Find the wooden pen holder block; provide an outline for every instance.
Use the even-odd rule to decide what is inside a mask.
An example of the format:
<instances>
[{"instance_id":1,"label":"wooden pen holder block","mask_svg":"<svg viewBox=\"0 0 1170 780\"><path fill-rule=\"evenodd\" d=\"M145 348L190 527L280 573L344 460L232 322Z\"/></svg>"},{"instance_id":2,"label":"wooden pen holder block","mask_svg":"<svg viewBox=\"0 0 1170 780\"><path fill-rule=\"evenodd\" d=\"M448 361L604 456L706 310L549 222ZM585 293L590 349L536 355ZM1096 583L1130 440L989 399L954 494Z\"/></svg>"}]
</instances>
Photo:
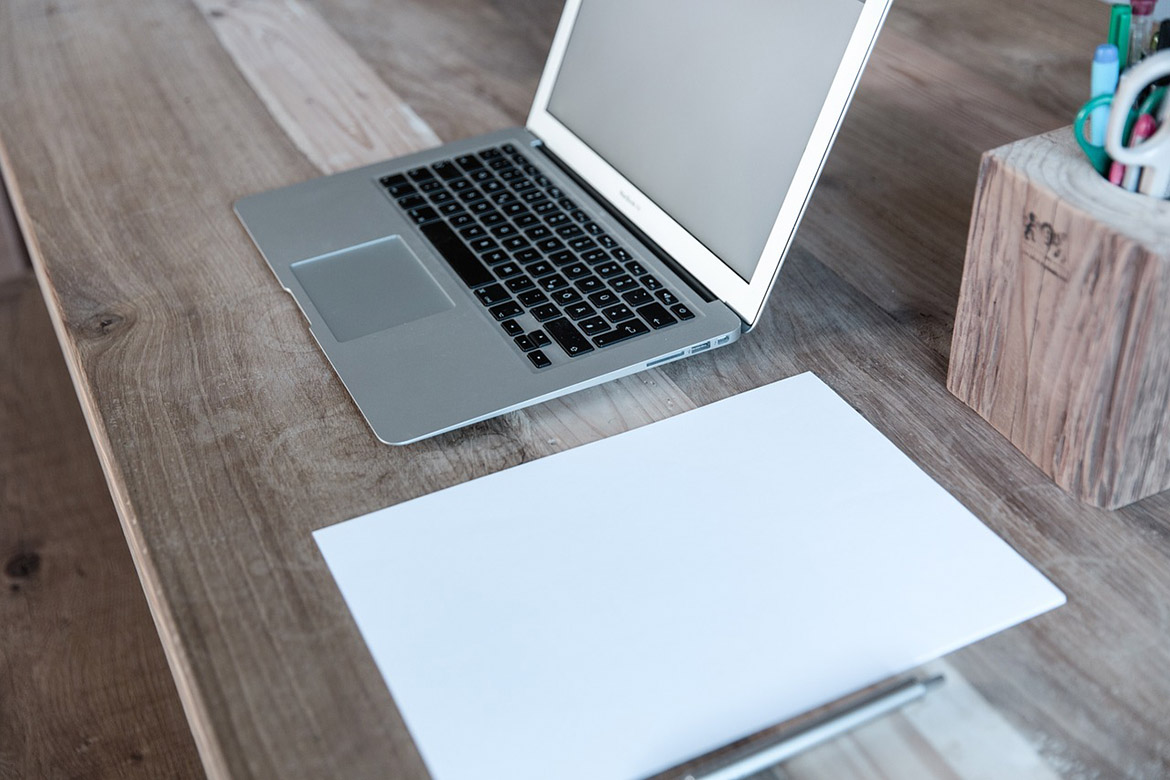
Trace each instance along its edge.
<instances>
[{"instance_id":1,"label":"wooden pen holder block","mask_svg":"<svg viewBox=\"0 0 1170 780\"><path fill-rule=\"evenodd\" d=\"M983 156L952 343L948 388L1001 432L1068 492L1099 507L1117 508L1170 488L1170 202L1128 193L1110 184L1091 168L1067 128L989 151Z\"/></svg>"}]
</instances>

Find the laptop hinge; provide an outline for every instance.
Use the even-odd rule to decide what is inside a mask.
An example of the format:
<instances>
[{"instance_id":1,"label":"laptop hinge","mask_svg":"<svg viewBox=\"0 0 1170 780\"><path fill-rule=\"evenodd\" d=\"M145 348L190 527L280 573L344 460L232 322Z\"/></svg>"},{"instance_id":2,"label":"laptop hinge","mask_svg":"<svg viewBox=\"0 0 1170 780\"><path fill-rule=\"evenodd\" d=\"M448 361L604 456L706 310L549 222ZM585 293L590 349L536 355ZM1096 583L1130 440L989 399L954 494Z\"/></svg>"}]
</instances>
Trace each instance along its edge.
<instances>
[{"instance_id":1,"label":"laptop hinge","mask_svg":"<svg viewBox=\"0 0 1170 780\"><path fill-rule=\"evenodd\" d=\"M707 303L715 302L719 299L626 217L617 210L542 142L538 138L533 145L584 190L616 220L628 231L632 234L687 285Z\"/></svg>"}]
</instances>

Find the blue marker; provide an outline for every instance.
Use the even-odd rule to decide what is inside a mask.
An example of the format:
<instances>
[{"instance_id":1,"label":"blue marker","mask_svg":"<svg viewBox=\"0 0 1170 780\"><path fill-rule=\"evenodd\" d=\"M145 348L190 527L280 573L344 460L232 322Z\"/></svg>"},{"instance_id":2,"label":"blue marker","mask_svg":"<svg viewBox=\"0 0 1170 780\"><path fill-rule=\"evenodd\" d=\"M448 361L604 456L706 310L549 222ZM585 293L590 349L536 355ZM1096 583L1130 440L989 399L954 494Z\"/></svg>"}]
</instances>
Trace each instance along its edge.
<instances>
[{"instance_id":1,"label":"blue marker","mask_svg":"<svg viewBox=\"0 0 1170 780\"><path fill-rule=\"evenodd\" d=\"M1120 60L1118 47L1112 44L1104 44L1097 47L1091 69L1091 97L1115 94L1120 76ZM1110 108L1102 107L1092 111L1090 122L1090 142L1096 146L1103 146L1110 112Z\"/></svg>"}]
</instances>

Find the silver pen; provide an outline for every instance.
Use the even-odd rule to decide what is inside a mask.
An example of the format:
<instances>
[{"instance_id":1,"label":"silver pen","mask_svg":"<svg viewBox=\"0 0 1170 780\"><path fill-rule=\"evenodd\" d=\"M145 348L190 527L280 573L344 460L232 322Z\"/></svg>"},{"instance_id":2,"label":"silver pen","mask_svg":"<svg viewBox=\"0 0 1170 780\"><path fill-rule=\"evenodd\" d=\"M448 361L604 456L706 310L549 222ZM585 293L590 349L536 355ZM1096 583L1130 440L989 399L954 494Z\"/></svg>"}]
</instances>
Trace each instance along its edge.
<instances>
[{"instance_id":1,"label":"silver pen","mask_svg":"<svg viewBox=\"0 0 1170 780\"><path fill-rule=\"evenodd\" d=\"M702 766L684 775L682 780L740 780L790 758L801 752L867 723L919 699L944 682L944 677L940 675L924 679L909 678L879 690L859 701L828 712L810 723L775 738L762 747L754 745L748 746L744 750Z\"/></svg>"}]
</instances>

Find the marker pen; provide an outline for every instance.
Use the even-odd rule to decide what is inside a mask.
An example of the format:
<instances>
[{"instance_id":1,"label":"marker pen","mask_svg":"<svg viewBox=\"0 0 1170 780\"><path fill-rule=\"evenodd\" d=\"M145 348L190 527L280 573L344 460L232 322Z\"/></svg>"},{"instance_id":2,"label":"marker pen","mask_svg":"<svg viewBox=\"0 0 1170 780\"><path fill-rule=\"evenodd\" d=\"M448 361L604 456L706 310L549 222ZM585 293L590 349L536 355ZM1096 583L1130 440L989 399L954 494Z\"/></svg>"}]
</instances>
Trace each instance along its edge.
<instances>
[{"instance_id":1,"label":"marker pen","mask_svg":"<svg viewBox=\"0 0 1170 780\"><path fill-rule=\"evenodd\" d=\"M1118 48L1111 44L1101 44L1096 50L1091 71L1091 97L1115 94L1120 74ZM1103 146L1110 112L1108 107L1095 108L1090 117L1090 142L1096 146Z\"/></svg>"},{"instance_id":2,"label":"marker pen","mask_svg":"<svg viewBox=\"0 0 1170 780\"><path fill-rule=\"evenodd\" d=\"M1150 45L1154 28L1154 22L1153 15L1157 0L1131 0L1131 33L1129 59L1129 64L1135 65L1151 53Z\"/></svg>"},{"instance_id":3,"label":"marker pen","mask_svg":"<svg viewBox=\"0 0 1170 780\"><path fill-rule=\"evenodd\" d=\"M1151 137L1157 128L1157 124L1153 116L1149 114L1142 114L1135 123L1129 143L1131 147L1137 145ZM1121 186L1130 192L1137 192L1142 174L1142 168L1138 166L1127 166Z\"/></svg>"}]
</instances>

